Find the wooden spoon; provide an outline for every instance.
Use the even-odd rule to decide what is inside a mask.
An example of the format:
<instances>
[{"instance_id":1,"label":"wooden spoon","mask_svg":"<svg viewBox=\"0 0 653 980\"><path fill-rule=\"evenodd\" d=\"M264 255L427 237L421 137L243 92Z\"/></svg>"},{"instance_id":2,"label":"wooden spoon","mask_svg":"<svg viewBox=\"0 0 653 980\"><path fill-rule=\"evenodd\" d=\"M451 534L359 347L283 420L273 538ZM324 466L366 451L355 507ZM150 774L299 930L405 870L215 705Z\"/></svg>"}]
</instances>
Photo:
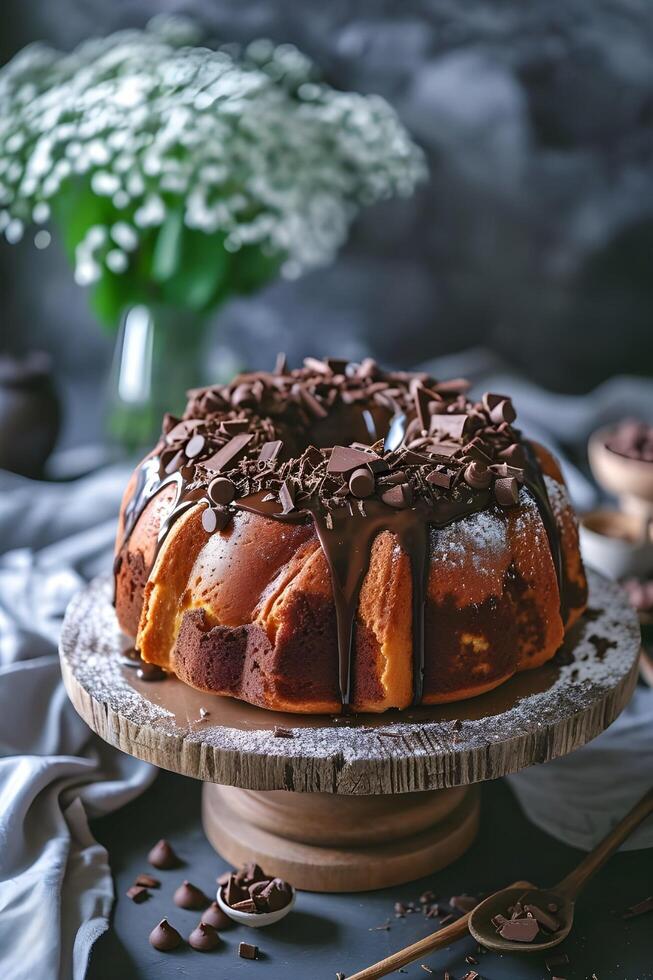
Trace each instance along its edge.
<instances>
[{"instance_id":1,"label":"wooden spoon","mask_svg":"<svg viewBox=\"0 0 653 980\"><path fill-rule=\"evenodd\" d=\"M529 882L519 881L484 900L472 911L446 927L365 969L350 976L347 980L376 980L465 936L469 933L486 948L504 952L540 952L561 943L571 930L576 898L589 879L597 872L614 852L653 811L653 789L651 789L594 849L581 862L578 867L551 890L541 889ZM527 943L507 940L497 934L491 920L496 914L507 915L507 909L518 900L546 909L548 904L553 903L558 907L555 916L561 924L561 928L544 941Z\"/></svg>"},{"instance_id":2,"label":"wooden spoon","mask_svg":"<svg viewBox=\"0 0 653 980\"><path fill-rule=\"evenodd\" d=\"M470 913L468 928L473 937L486 948L502 952L518 951L523 952L540 952L557 945L564 940L572 928L576 898L589 880L646 817L653 813L653 788L635 805L609 833L581 862L574 870L552 889L539 889L534 886L520 893L519 888L512 887L499 891L482 902ZM517 942L506 939L497 933L490 920L498 914L507 915L507 909L518 901L524 904L531 904L546 911L549 903L558 907L554 914L561 927L545 939L531 942Z\"/></svg>"}]
</instances>

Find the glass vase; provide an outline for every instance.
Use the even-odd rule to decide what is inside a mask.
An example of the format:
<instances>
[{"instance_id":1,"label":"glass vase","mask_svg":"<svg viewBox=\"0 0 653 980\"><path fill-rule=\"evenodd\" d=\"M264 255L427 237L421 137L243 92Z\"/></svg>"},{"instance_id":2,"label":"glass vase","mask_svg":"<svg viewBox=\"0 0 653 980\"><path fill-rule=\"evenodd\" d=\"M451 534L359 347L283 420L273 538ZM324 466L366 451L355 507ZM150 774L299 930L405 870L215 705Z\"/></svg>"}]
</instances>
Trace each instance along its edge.
<instances>
[{"instance_id":1,"label":"glass vase","mask_svg":"<svg viewBox=\"0 0 653 980\"><path fill-rule=\"evenodd\" d=\"M186 403L186 390L203 384L202 355L205 338L205 318L199 315L158 306L136 305L127 310L123 316L117 340L111 374L107 424L109 439L125 451L149 450L160 436L162 417L166 411L180 416Z\"/></svg>"}]
</instances>

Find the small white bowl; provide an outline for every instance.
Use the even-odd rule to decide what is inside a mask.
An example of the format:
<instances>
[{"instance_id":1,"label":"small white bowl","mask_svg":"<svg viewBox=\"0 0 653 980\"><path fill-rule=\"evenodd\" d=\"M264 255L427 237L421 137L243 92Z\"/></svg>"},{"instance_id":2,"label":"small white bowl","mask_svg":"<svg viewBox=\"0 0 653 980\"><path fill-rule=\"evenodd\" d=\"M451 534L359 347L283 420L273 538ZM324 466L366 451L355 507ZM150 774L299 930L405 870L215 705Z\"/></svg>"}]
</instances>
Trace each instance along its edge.
<instances>
[{"instance_id":1,"label":"small white bowl","mask_svg":"<svg viewBox=\"0 0 653 980\"><path fill-rule=\"evenodd\" d=\"M586 563L608 577L616 580L625 577L650 575L653 570L653 544L651 540L641 539L642 522L635 515L613 510L596 510L581 516L579 529L582 556Z\"/></svg>"},{"instance_id":2,"label":"small white bowl","mask_svg":"<svg viewBox=\"0 0 653 980\"><path fill-rule=\"evenodd\" d=\"M231 908L224 900L221 895L222 887L219 888L216 894L217 903L224 913L237 923L254 928L260 928L271 925L281 920L291 911L295 904L296 896L296 890L291 885L292 893L290 902L282 908L272 912L264 913L259 912L255 913L249 913Z\"/></svg>"}]
</instances>

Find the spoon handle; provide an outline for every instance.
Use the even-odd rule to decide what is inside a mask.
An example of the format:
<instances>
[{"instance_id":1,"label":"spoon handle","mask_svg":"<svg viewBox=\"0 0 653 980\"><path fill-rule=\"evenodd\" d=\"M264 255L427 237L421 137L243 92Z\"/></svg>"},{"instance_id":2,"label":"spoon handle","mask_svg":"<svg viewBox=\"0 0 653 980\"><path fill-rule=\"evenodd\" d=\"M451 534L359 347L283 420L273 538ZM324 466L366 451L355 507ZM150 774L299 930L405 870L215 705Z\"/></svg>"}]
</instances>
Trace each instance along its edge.
<instances>
[{"instance_id":1,"label":"spoon handle","mask_svg":"<svg viewBox=\"0 0 653 980\"><path fill-rule=\"evenodd\" d=\"M574 900L590 878L603 866L608 859L618 848L647 817L653 813L653 789L650 789L616 825L600 843L585 857L577 867L556 886L554 890L563 894L570 900Z\"/></svg>"},{"instance_id":2,"label":"spoon handle","mask_svg":"<svg viewBox=\"0 0 653 980\"><path fill-rule=\"evenodd\" d=\"M449 945L453 942L469 935L468 924L469 913L467 913L450 925L440 929L426 937L372 965L350 976L347 980L377 980L424 956ZM528 882L520 881L509 887L521 887L528 888L532 887Z\"/></svg>"}]
</instances>

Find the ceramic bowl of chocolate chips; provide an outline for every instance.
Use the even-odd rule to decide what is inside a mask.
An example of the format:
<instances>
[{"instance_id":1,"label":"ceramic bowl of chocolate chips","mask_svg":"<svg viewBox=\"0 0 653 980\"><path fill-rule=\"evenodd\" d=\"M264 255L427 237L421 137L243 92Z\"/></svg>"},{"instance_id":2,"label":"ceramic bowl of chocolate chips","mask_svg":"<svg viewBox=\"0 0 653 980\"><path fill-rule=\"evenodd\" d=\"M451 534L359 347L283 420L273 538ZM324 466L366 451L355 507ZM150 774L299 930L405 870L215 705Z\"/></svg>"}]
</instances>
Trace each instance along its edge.
<instances>
[{"instance_id":1,"label":"ceramic bowl of chocolate chips","mask_svg":"<svg viewBox=\"0 0 653 980\"><path fill-rule=\"evenodd\" d=\"M282 879L269 876L255 863L247 863L243 867L232 873L218 879L217 902L224 913L237 923L256 928L264 927L278 922L290 912L295 903L295 889Z\"/></svg>"}]
</instances>

